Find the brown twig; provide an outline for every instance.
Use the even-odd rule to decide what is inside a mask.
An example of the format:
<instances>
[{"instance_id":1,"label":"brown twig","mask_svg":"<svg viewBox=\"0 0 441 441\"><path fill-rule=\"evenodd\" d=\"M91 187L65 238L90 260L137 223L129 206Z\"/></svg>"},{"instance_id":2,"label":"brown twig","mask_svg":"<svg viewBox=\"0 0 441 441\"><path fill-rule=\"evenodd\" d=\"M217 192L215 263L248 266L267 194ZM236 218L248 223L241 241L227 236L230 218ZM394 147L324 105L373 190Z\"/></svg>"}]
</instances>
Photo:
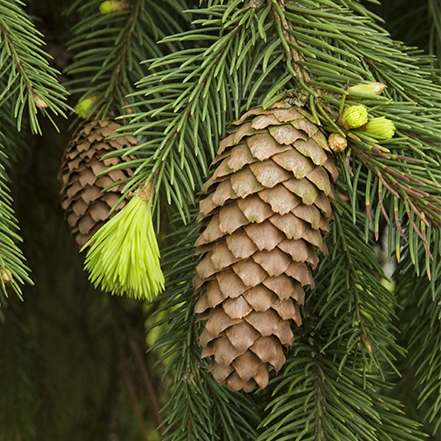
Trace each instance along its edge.
<instances>
[{"instance_id":1,"label":"brown twig","mask_svg":"<svg viewBox=\"0 0 441 441\"><path fill-rule=\"evenodd\" d=\"M308 73L299 65L300 61L302 61L302 57L300 53L291 46L299 46L299 45L296 39L289 31L291 30L291 26L288 22L285 17L281 17L274 4L271 0L268 0L268 2L272 7L272 14L274 18L275 23L281 27L282 33L284 38L286 42L289 47L289 50L286 55L293 60L293 68L299 81L303 80L307 82L310 80ZM285 0L281 0L277 2L278 6L283 13L285 10Z\"/></svg>"},{"instance_id":2,"label":"brown twig","mask_svg":"<svg viewBox=\"0 0 441 441\"><path fill-rule=\"evenodd\" d=\"M127 361L126 357L124 353L124 347L121 336L121 331L118 325L115 309L113 311L114 313L112 323L115 339L116 346L118 357L120 361L120 371L121 371L123 380L130 398L141 430L143 434L146 441L150 441L147 435L147 427L140 409L138 401L136 394L136 389L133 384L133 382L126 368Z\"/></svg>"},{"instance_id":3,"label":"brown twig","mask_svg":"<svg viewBox=\"0 0 441 441\"><path fill-rule=\"evenodd\" d=\"M161 413L161 407L156 389L154 386L146 361L135 336L132 329L124 317L123 322L129 338L129 344L142 377L148 395L150 399L150 403L153 409L153 416L155 420L155 423L158 427L163 421L163 417Z\"/></svg>"}]
</instances>

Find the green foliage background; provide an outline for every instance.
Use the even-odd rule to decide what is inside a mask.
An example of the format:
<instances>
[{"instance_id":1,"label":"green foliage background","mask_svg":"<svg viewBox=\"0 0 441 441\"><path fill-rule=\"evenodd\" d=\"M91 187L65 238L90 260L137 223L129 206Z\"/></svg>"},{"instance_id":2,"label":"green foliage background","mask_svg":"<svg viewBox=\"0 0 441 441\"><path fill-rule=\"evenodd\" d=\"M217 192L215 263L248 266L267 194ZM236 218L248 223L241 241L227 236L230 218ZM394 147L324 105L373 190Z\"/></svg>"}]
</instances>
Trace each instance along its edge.
<instances>
[{"instance_id":1,"label":"green foliage background","mask_svg":"<svg viewBox=\"0 0 441 441\"><path fill-rule=\"evenodd\" d=\"M441 170L441 88L440 83L441 14L437 0L371 2L350 0L206 0L127 0L131 9L103 16L99 11L100 0L31 0L26 5L17 0L0 0L0 268L9 270L13 282L0 284L0 441L105 440L186 440L280 440L441 440L441 299L440 280ZM347 103L364 103L372 116L386 116L394 121L398 134L390 141L375 140L358 131L347 152L334 156L340 174L331 232L326 239L330 254L323 256L315 273L316 287L307 294L303 326L295 330L295 339L282 372L273 376L267 389L251 394L233 393L218 385L207 372L197 340L200 328L192 312L196 299L191 282L196 264L193 245L197 236L196 211L198 194L227 125L255 104L267 106L285 97L309 108L326 133L340 130L335 124L343 94ZM168 289L151 305L93 290L82 270L83 258L70 236L59 205L57 171L72 129L80 122L70 111L81 98L96 95L90 119L121 117L125 133L136 135L141 143L130 151L139 158L129 164L137 172L127 184L127 192L148 179L156 185L155 214ZM362 81L382 81L389 86L379 98L348 93L344 86ZM386 263L400 257L391 278L385 276ZM38 108L38 97L48 105Z\"/></svg>"}]
</instances>

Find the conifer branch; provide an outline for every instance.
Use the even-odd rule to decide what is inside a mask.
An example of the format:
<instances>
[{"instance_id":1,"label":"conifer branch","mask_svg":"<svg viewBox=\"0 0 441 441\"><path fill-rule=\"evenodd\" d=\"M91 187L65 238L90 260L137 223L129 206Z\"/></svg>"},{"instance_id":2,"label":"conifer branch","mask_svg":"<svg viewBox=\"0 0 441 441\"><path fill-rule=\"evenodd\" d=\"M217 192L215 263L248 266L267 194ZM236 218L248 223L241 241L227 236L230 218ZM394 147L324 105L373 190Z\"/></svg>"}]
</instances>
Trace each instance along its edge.
<instances>
[{"instance_id":1,"label":"conifer branch","mask_svg":"<svg viewBox=\"0 0 441 441\"><path fill-rule=\"evenodd\" d=\"M386 280L378 261L378 257L372 250L372 243L365 244L357 233L362 227L362 222L354 225L349 204L339 198L334 210L335 219L330 236L333 240L330 254L321 259L315 291L321 293L319 297L308 299L307 304L314 303L313 311L321 317L315 328L320 332L322 326L327 327L333 319L338 320L329 335L329 340L322 350L337 340L341 346L346 346L347 355L360 351L365 374L371 371L374 365L380 373L385 360L393 369L394 359L392 351L402 352L401 348L396 344L393 330L392 320L395 316L394 308L395 300L393 295L381 282Z\"/></svg>"},{"instance_id":2,"label":"conifer branch","mask_svg":"<svg viewBox=\"0 0 441 441\"><path fill-rule=\"evenodd\" d=\"M0 108L0 115L1 133L7 133L7 136L1 136L1 142L3 145L4 159L3 163L7 169L20 158L22 155L28 148L25 138L22 133L18 132L16 129L16 121L13 116L14 112L14 103L10 100L5 101ZM0 89L5 91L6 85L4 82L4 78L0 78ZM27 124L27 118L24 119Z\"/></svg>"},{"instance_id":3,"label":"conifer branch","mask_svg":"<svg viewBox=\"0 0 441 441\"><path fill-rule=\"evenodd\" d=\"M244 7L233 18L229 18L232 9L226 5L205 9L197 9L194 13L217 17L210 21L210 27L198 28L163 39L163 43L174 45L180 43L186 45L185 49L152 61L150 68L153 72L138 83L139 90L131 95L135 97L144 96L145 100L131 105L130 123L122 130L146 140L130 151L144 158L142 165L135 164L137 171L132 181L127 184L128 191L140 183L153 180L158 195L164 190L166 199L169 204L173 201L180 212L183 221L188 222L189 216L188 205L194 203L196 189L202 185L203 178L208 172L208 162L214 157L220 137L228 123L239 117L240 107L245 97L249 97L245 107L250 106L267 81L267 77L276 67L279 55L275 46L266 53L261 53L262 45L253 46L257 39L255 32L257 13L254 7ZM194 41L214 42L207 46L195 45ZM122 150L118 155L127 155L129 150ZM263 72L259 69L261 64L268 68ZM256 71L256 75L248 75L249 70ZM198 25L206 20L198 20L193 23ZM279 81L284 81L283 75ZM278 91L275 87L274 94Z\"/></svg>"},{"instance_id":4,"label":"conifer branch","mask_svg":"<svg viewBox=\"0 0 441 441\"><path fill-rule=\"evenodd\" d=\"M372 116L384 116L392 120L400 131L399 138L388 143L367 137L361 131L354 131L350 145L357 159L372 172L381 196L370 201L376 203L375 211L388 219L386 203L391 197L385 198L381 186L395 198L398 205L406 212L412 229L422 240L424 247L428 249L425 233L414 221L414 216L430 230L429 220L434 226L440 226L441 202L438 197L440 182L436 156L433 149L435 139L441 137L441 133L435 122L438 116L440 90L431 80L436 79L426 59L414 60L407 54L408 50L400 44L387 39L384 32L372 22L377 17L355 2L350 6L343 2L320 2L316 5L287 3L279 0L268 0L274 20L273 32L278 34L283 45L288 70L298 84L296 99L308 103L317 123L329 132L342 132L336 124L339 104L338 95L348 98L347 105L361 103L371 109ZM371 96L348 92L343 83L351 79L385 81L389 86L387 97ZM389 48L389 53L379 48L373 41L381 38ZM410 77L419 85L418 89L406 87ZM404 233L398 220L397 225L404 237ZM412 149L407 152L403 150L408 146ZM430 166L429 180L426 174ZM264 101L264 106L272 104Z\"/></svg>"},{"instance_id":5,"label":"conifer branch","mask_svg":"<svg viewBox=\"0 0 441 441\"><path fill-rule=\"evenodd\" d=\"M427 162L423 163L413 158L398 157L397 155L390 155L371 149L367 152L364 144L351 141L351 145L354 156L364 164L373 174L379 178L389 192L396 198L409 203L413 213L429 226L424 218L422 212L437 228L441 227L441 199L435 195L439 194L440 184L431 180L426 178ZM392 166L385 164L384 157L390 165L394 159L399 161L394 162Z\"/></svg>"},{"instance_id":6,"label":"conifer branch","mask_svg":"<svg viewBox=\"0 0 441 441\"><path fill-rule=\"evenodd\" d=\"M35 28L22 9L23 2L17 0L12 0L0 3L0 67L2 71L1 76L7 77L6 86L0 93L0 106L9 100L14 100L14 116L18 130L21 130L25 108L28 108L29 121L32 132L42 134L37 117L38 109L44 115L50 118L49 109L56 115L60 114L66 118L65 111L69 108L65 102L67 93L63 86L58 83L56 77L58 72L50 66L47 60L48 56L41 48L44 44L40 34Z\"/></svg>"},{"instance_id":7,"label":"conifer branch","mask_svg":"<svg viewBox=\"0 0 441 441\"><path fill-rule=\"evenodd\" d=\"M365 379L361 373L361 369L345 367L338 369L344 349L335 344L324 350L322 346L322 333L299 328L296 334L295 343L282 373L271 381L275 391L268 406L270 412L260 425L266 430L259 436L258 441L318 440L346 441L358 439L377 441L390 438L397 441L425 439L417 431L419 425L403 417L402 411L396 402L380 395L379 390L380 382L373 375Z\"/></svg>"},{"instance_id":8,"label":"conifer branch","mask_svg":"<svg viewBox=\"0 0 441 441\"><path fill-rule=\"evenodd\" d=\"M166 360L169 360L163 372L164 381L168 374L174 375L174 384L170 384L171 392L170 398L162 410L167 415L161 427L163 431L163 439L167 441L177 441L191 439L210 441L216 436L208 411L211 403L209 397L205 394L198 361L199 357L196 342L194 317L191 311L196 301L192 297L191 273L195 266L193 262L185 263L182 259L188 246L192 245L185 235L173 248L164 252L163 258L175 270L169 270L168 275L173 283L167 283L167 289L156 301L165 301L158 311L167 311L165 319L157 321L155 325L159 326L165 321L170 324L164 334L159 336L152 349L160 352L162 355L157 362L158 366ZM192 231L187 227L186 235L192 237Z\"/></svg>"},{"instance_id":9,"label":"conifer branch","mask_svg":"<svg viewBox=\"0 0 441 441\"><path fill-rule=\"evenodd\" d=\"M168 441L199 440L204 441L222 440L227 441L254 441L257 437L256 426L261 419L257 407L249 396L232 392L220 386L207 372L207 364L200 359L200 346L197 340L200 332L193 311L197 300L194 296L192 282L197 262L188 259L189 253L193 254L197 225L183 226L172 235L175 243L164 251L165 266L169 267L166 291L155 301L162 302L157 314L165 313L165 318L156 322L155 327L167 322L168 327L163 334L159 336L152 349L162 354L157 363L160 367L167 360L163 375L164 381L170 373L174 378L168 389L171 393L170 398L162 410L167 414L163 424L163 440Z\"/></svg>"},{"instance_id":10,"label":"conifer branch","mask_svg":"<svg viewBox=\"0 0 441 441\"><path fill-rule=\"evenodd\" d=\"M5 301L5 297L8 297L7 287L11 287L16 294L21 298L22 294L20 285L26 283L33 284L28 274L30 270L24 263L25 259L20 249L18 248L17 243L22 241L21 237L17 234L18 229L18 224L12 206L13 201L10 195L9 184L9 180L4 164L8 159L3 152L3 147L0 143L0 244L0 284L1 288L0 299L0 305ZM0 131L0 140L4 137Z\"/></svg>"},{"instance_id":11,"label":"conifer branch","mask_svg":"<svg viewBox=\"0 0 441 441\"><path fill-rule=\"evenodd\" d=\"M286 9L284 0L276 1L278 0L267 0L272 9L272 14L277 27L279 31L279 35L283 40L286 51L287 64L288 70L291 62L294 70L297 81L300 82L300 88L305 81L309 82L309 76L307 72L300 64L303 58L301 54L295 49L299 45L292 31L291 25L287 20L284 13Z\"/></svg>"},{"instance_id":12,"label":"conifer branch","mask_svg":"<svg viewBox=\"0 0 441 441\"><path fill-rule=\"evenodd\" d=\"M440 67L441 53L441 11L437 0L428 0L417 5L410 0L406 0L396 4L385 4L378 10L385 22L386 27L393 37L403 41L410 47L418 47L418 55L420 55L422 50L435 57L431 60L435 66Z\"/></svg>"},{"instance_id":13,"label":"conifer branch","mask_svg":"<svg viewBox=\"0 0 441 441\"><path fill-rule=\"evenodd\" d=\"M157 40L164 37L166 32L174 32L179 31L179 27L169 12L155 2L138 0L132 0L129 9L108 14L103 16L97 6L93 10L85 9L79 2L75 7L83 11L84 15L82 20L73 27L74 36L69 45L69 49L78 51L75 62L66 69L66 73L78 76L68 84L74 87L72 93L81 94L80 100L91 96L95 97L88 116L97 119L104 119L111 115L115 116L119 115L122 107L126 105L130 108L132 101L128 96L133 90L134 83L144 75L141 64L143 60L163 55L160 49L156 44ZM172 1L175 7L177 2Z\"/></svg>"},{"instance_id":14,"label":"conifer branch","mask_svg":"<svg viewBox=\"0 0 441 441\"><path fill-rule=\"evenodd\" d=\"M441 176L439 154L441 102L441 86L434 58L391 39L377 23L379 18L360 0L123 0L125 10L102 15L99 11L100 0L74 0L69 8L80 16L71 45L78 57L66 71L75 77L71 84L78 97L96 97L89 114L90 119L121 118L125 123L116 136L135 135L140 143L105 157L137 155L130 163L112 166L107 171L130 167L135 173L124 181L126 193L148 183L154 186L157 217L173 213L176 222L167 225L160 240L169 246L163 254L167 290L153 303L158 313L151 320L159 337L151 349L168 389L158 398L142 353L142 335L137 339L130 324L113 316L115 351L94 351L89 344L80 349L82 359L89 352L94 355L85 373L118 355L121 365L121 381L127 392L122 397L127 406L118 406L121 417L106 408L97 424L110 435L123 425L138 421L139 427L127 434L127 441L148 430L151 422L161 423L164 441L422 441L424 429L408 418L422 422L435 434L441 426L441 326L441 256ZM325 239L330 253L313 261L315 288L307 290L293 345L282 350L287 362L277 375L271 371L268 387L253 394L235 393L216 382L205 359L201 360L200 336L202 329L194 310L199 297L192 284L198 258L193 258L198 226L193 208L225 130L253 105L268 106L285 99L310 111L323 136L337 133L347 140L348 149L333 156L339 171L330 232ZM9 188L10 164L24 148L24 138L14 127L40 131L36 112L48 115L65 112L65 91L55 80L56 72L48 66L40 36L24 12L20 0L0 0L0 108L1 114L0 179L0 340L7 343L0 346L0 409L19 403L15 413L0 413L0 439L32 439L49 409L47 390L63 394L62 388L45 383L38 401L31 350L35 343L12 311L23 283L31 283L19 245L20 239ZM370 118L387 118L396 128L393 137L370 136L364 127L346 129L338 119L347 107L364 105ZM441 46L441 14L435 0L428 0L416 10L418 19L430 12L430 22L420 33L426 53L435 53ZM404 416L388 381L410 370L409 392L418 404L406 403L415 411ZM87 305L81 298L79 314L84 319L84 308L103 318L98 334L86 332L91 342L113 321L102 311L103 303ZM112 397L116 374L112 362L110 375L87 392L87 396ZM388 87L378 96L350 90L356 83L382 82ZM152 418L145 420L137 383L154 399ZM384 274L383 259L399 260L391 283ZM141 376L134 382L127 357L130 352ZM72 422L79 437L91 437L80 420ZM70 417L82 396L65 403ZM161 421L158 405L165 401ZM62 427L61 415L51 409ZM95 347L108 348L109 340Z\"/></svg>"},{"instance_id":15,"label":"conifer branch","mask_svg":"<svg viewBox=\"0 0 441 441\"><path fill-rule=\"evenodd\" d=\"M408 254L404 256L397 268L394 277L398 282L396 290L399 299L404 307L400 327L404 334L402 340L407 343L409 354L407 362L407 368L414 369L414 379L416 386L418 408L424 408L424 420L429 423L434 434L438 431L441 424L441 403L440 399L441 389L439 382L439 373L441 369L441 323L440 319L441 311L441 289L438 282L441 276L441 263L439 259L439 254L434 251L438 248L440 237L439 230L433 230L432 249L433 259L429 262L423 253L418 254L416 268L406 265L406 258L411 258ZM419 276L417 267L425 267L429 264L430 278L424 274Z\"/></svg>"}]
</instances>

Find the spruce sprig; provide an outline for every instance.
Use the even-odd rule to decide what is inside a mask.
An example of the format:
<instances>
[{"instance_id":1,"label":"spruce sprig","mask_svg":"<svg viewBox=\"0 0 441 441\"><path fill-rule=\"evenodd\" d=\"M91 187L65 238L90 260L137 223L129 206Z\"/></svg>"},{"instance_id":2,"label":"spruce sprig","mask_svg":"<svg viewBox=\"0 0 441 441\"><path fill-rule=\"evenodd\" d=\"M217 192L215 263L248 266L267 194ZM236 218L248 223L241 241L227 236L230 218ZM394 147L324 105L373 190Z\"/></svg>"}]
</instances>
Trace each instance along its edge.
<instances>
[{"instance_id":1,"label":"spruce sprig","mask_svg":"<svg viewBox=\"0 0 441 441\"><path fill-rule=\"evenodd\" d=\"M362 368L365 375L375 370L384 376L383 367L386 362L390 369L394 369L396 351L403 354L403 349L398 346L395 340L395 328L392 322L395 318L396 300L393 294L385 285L387 280L380 265L378 253L374 251L373 241L366 243L360 232L364 226L360 219L354 225L350 205L339 197L333 211L335 220L328 238L330 253L321 259L316 278L317 289L312 292L306 302L308 308L312 309L319 319L315 327L319 333L323 327L327 329L328 342L322 347L324 351L336 341L342 347L346 347L346 356L342 356L341 363L345 363L346 357L352 358L350 354L357 354L356 360Z\"/></svg>"},{"instance_id":2,"label":"spruce sprig","mask_svg":"<svg viewBox=\"0 0 441 441\"><path fill-rule=\"evenodd\" d=\"M13 115L14 113L14 104L13 100L6 100L2 105L0 111L0 122L1 132L8 135L2 137L1 140L3 147L3 151L8 160L3 164L6 166L17 161L28 148L28 144L22 132L18 132L16 128L16 120ZM6 90L5 76L0 79L0 90ZM24 120L26 125L29 118L25 117Z\"/></svg>"},{"instance_id":3,"label":"spruce sprig","mask_svg":"<svg viewBox=\"0 0 441 441\"><path fill-rule=\"evenodd\" d=\"M154 301L160 303L157 313L161 317L165 312L165 318L156 322L154 326L159 326L167 323L167 328L157 339L151 350L162 352L161 358L156 362L158 366L166 365L162 372L164 381L172 375L173 380L167 388L171 395L163 410L167 415L163 424L163 441L199 440L204 441L220 440L225 441L254 441L257 437L256 427L261 419L258 407L251 396L247 394L232 392L218 384L207 371L207 364L200 359L200 346L198 341L200 330L193 312L197 299L194 294L193 281L197 259L188 259L189 254L194 254L194 243L197 237L197 225L193 223L179 228L168 239L174 243L163 252L163 260L167 275L166 291ZM195 219L194 209L191 216Z\"/></svg>"},{"instance_id":4,"label":"spruce sprig","mask_svg":"<svg viewBox=\"0 0 441 441\"><path fill-rule=\"evenodd\" d=\"M439 230L433 230L433 235L431 251L434 259L427 259L424 253L420 252L418 256L419 266L425 268L429 264L431 279L425 274L417 274L416 269L413 265L409 265L410 256L404 255L401 263L397 266L394 277L398 282L396 290L398 298L403 306L403 310L399 324L400 329L403 333L401 340L406 343L408 351L406 367L413 372L410 388L414 387L417 394L418 409L424 409L424 421L428 423L431 431L435 434L441 425L441 387L439 383L439 373L441 369L441 329L440 325L441 307L441 289L439 282L441 275L441 264L440 255L437 251L440 235Z\"/></svg>"},{"instance_id":5,"label":"spruce sprig","mask_svg":"<svg viewBox=\"0 0 441 441\"><path fill-rule=\"evenodd\" d=\"M146 98L131 107L130 123L123 129L146 140L135 149L142 159L142 163L131 164L138 170L126 189L135 188L140 182L154 180L157 188L163 189L168 203L174 202L184 221L188 221L187 201L193 201L194 194L207 172L207 164L213 156L219 137L228 123L238 117L239 110L245 110L255 103L262 103L266 107L287 96L292 96L292 89L297 88L293 101L301 105L308 105L318 124L329 132L342 131L336 124L342 96L347 98L349 103L367 105L372 117L384 116L393 121L398 129L396 137L389 141L382 141L355 131L349 145L358 161L371 170L375 187L394 196L371 200L373 212L394 203L405 213L418 237L426 244L426 236L431 227L429 223L424 234L418 226L419 220L427 218L433 223L441 222L440 201L437 196L439 186L436 142L441 134L437 123L440 115L440 88L434 84L435 74L426 57L416 57L402 44L394 41L372 21L374 16L359 4L348 5L343 0L312 3L288 3L273 0L248 2L232 1L222 4L209 2L208 8L192 10L194 16L201 15L210 19L193 21L195 28L163 39L164 43L182 43L187 48L152 61L153 73L143 78L138 85L139 89L133 96ZM369 96L345 90L348 81L384 81L389 85L385 96ZM277 75L276 79L263 93L271 75ZM392 217L390 233L397 218ZM428 169L429 180L424 174L423 168ZM204 47L202 41L214 43ZM408 88L410 78L414 86ZM381 41L384 47L380 47L376 42ZM416 181L408 177L415 174Z\"/></svg>"},{"instance_id":6,"label":"spruce sprig","mask_svg":"<svg viewBox=\"0 0 441 441\"><path fill-rule=\"evenodd\" d=\"M4 164L8 162L8 158L3 151L3 146L0 142L0 288L0 305L5 302L8 295L7 287L11 287L18 297L22 299L22 293L20 285L25 283L34 284L28 275L30 271L24 262L26 260L17 243L22 242L22 238L18 233L18 223L12 205L13 200L11 196L9 187L10 181ZM3 140L3 135L0 131L0 140Z\"/></svg>"},{"instance_id":7,"label":"spruce sprig","mask_svg":"<svg viewBox=\"0 0 441 441\"><path fill-rule=\"evenodd\" d=\"M133 99L128 95L133 91L134 83L145 75L141 60L162 56L162 51L156 42L167 34L180 31L179 25L172 11L182 9L186 5L177 0L159 3L152 1L134 0L129 3L129 9L104 15L99 12L99 3L93 5L77 2L68 10L69 14L77 10L83 17L72 29L74 36L69 45L69 49L77 52L74 62L66 69L66 73L77 77L69 82L73 93L79 95L79 100L89 97L95 97L89 116L97 120L119 115L123 106L133 105ZM172 12L168 11L166 3Z\"/></svg>"},{"instance_id":8,"label":"spruce sprig","mask_svg":"<svg viewBox=\"0 0 441 441\"><path fill-rule=\"evenodd\" d=\"M183 43L185 49L151 61L150 69L152 73L138 82L138 91L131 95L144 98L130 107L129 124L121 130L140 137L144 140L131 152L144 159L142 165L134 164L138 170L127 188L132 188L142 181L153 181L159 195L163 189L168 203L173 203L178 209L184 222L190 221L188 206L194 203L195 195L208 171L208 164L214 157L220 138L229 122L238 118L243 109L260 100L259 95L269 88L271 73L277 76L272 88L274 96L288 80L286 74L278 71L277 66L282 58L280 49L272 43L277 40L270 38L268 42L258 41L259 16L253 6L238 8L231 18L229 14L239 2L230 2L225 5L191 11L193 15L207 17L193 21L195 28L163 39L162 43L170 44ZM114 155L128 155L128 149Z\"/></svg>"},{"instance_id":9,"label":"spruce sprig","mask_svg":"<svg viewBox=\"0 0 441 441\"><path fill-rule=\"evenodd\" d=\"M438 0L429 0L416 4L410 0L404 0L399 3L387 3L374 7L384 19L386 28L393 37L404 41L406 45L420 48L414 52L422 55L421 49L434 56L433 62L439 69L441 56L441 11Z\"/></svg>"},{"instance_id":10,"label":"spruce sprig","mask_svg":"<svg viewBox=\"0 0 441 441\"><path fill-rule=\"evenodd\" d=\"M325 330L318 332L314 329L308 329L308 321L295 332L295 341L282 372L271 380L270 384L274 389L268 408L269 413L260 425L264 429L257 441L321 440L326 441L350 441L361 440L377 441L388 439L399 441L416 441L426 439L418 430L419 425L405 417L399 403L381 394L381 389L387 386L375 375L363 376L361 366L354 353L349 356L352 367L346 366L342 359L348 357L345 348L337 341L329 345L323 343L327 340ZM318 317L310 317L312 324Z\"/></svg>"},{"instance_id":11,"label":"spruce sprig","mask_svg":"<svg viewBox=\"0 0 441 441\"><path fill-rule=\"evenodd\" d=\"M318 123L331 132L342 132L335 122L341 106L341 97L346 98L346 104L366 104L372 117L384 116L393 121L397 128L397 136L389 141L380 141L355 130L348 142L353 156L372 172L370 179L377 181L372 185L383 190L382 197L369 201L375 213L389 211L389 207L394 206L406 214L412 230L428 250L427 234L433 225L440 225L441 213L440 185L437 143L441 136L439 124L441 99L441 89L438 84L436 74L427 57L415 55L401 43L392 40L387 33L374 22L375 16L357 2L329 1L287 3L277 0L271 0L272 25L268 32L277 32L284 47L287 66L297 81L298 89L303 89L310 97L306 100ZM383 82L388 85L383 97L373 96L364 96L346 91L347 82L367 81ZM394 234L395 224L407 241L401 221L394 216L391 221L388 234ZM420 220L425 224L424 231L419 226Z\"/></svg>"},{"instance_id":12,"label":"spruce sprig","mask_svg":"<svg viewBox=\"0 0 441 441\"><path fill-rule=\"evenodd\" d=\"M13 116L16 120L17 129L20 130L24 120L28 115L31 131L41 134L41 130L37 116L38 112L49 118L56 127L50 113L66 117L65 113L69 108L65 101L67 93L64 87L58 83L56 76L60 73L49 65L47 60L50 56L41 48L44 44L42 33L38 32L22 8L25 4L18 0L2 0L0 4L0 77L5 78L5 86L0 93L0 106L10 99L14 104Z\"/></svg>"}]
</instances>

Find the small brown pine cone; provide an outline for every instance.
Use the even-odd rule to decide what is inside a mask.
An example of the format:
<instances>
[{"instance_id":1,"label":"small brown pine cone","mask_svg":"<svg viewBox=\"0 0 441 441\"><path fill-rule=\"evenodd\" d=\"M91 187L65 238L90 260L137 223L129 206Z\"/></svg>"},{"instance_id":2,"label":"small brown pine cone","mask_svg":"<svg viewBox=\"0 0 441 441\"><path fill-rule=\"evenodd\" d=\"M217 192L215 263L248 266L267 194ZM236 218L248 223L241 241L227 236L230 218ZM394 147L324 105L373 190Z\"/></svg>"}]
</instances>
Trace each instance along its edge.
<instances>
[{"instance_id":1,"label":"small brown pine cone","mask_svg":"<svg viewBox=\"0 0 441 441\"><path fill-rule=\"evenodd\" d=\"M115 186L102 193L103 189L116 182L132 175L130 169L112 171L101 176L95 176L111 166L132 160L134 156L117 157L101 160L104 155L115 150L136 145L137 141L134 137L126 136L108 140L107 137L115 134L115 130L121 126L117 122L105 120L83 122L75 131L63 155L61 168L57 178L62 182L61 197L61 204L65 212L65 217L79 246L82 247L109 218L109 211L117 202L121 196L123 184ZM127 204L124 200L111 215L115 214Z\"/></svg>"},{"instance_id":2,"label":"small brown pine cone","mask_svg":"<svg viewBox=\"0 0 441 441\"><path fill-rule=\"evenodd\" d=\"M257 385L264 389L268 381L268 363L277 372L285 362L285 345L290 345L294 339L290 324L301 326L299 307L304 301L304 287L314 284L311 271L316 268L318 261L316 249L327 252L322 235L330 230L327 220L332 214L329 197L334 197L332 182L338 175L335 165L325 152L329 148L325 137L315 124L312 116L303 109L278 102L266 111L259 107L251 110L235 123L220 144L217 157L214 162L217 166L211 178L204 184L200 207L201 216L205 218L197 243L197 254L205 254L198 266L194 284L196 291L203 290L202 296L194 309L200 320L207 320L199 341L203 348L202 357L212 356L210 368L216 381L234 390L252 391Z\"/></svg>"}]
</instances>

